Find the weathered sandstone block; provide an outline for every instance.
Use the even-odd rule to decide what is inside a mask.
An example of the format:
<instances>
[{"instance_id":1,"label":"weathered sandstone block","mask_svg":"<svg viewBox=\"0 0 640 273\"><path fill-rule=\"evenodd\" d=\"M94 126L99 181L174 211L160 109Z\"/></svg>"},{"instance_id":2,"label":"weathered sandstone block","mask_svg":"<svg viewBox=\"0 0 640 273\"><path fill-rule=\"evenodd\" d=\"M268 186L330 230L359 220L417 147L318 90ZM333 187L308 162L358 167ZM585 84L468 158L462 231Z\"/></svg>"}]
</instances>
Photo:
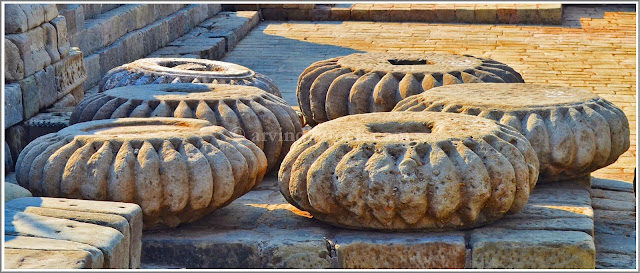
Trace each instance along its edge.
<instances>
[{"instance_id":1,"label":"weathered sandstone block","mask_svg":"<svg viewBox=\"0 0 640 273\"><path fill-rule=\"evenodd\" d=\"M461 113L488 118L513 127L526 137L536 152L540 165L540 182L557 181L586 176L591 172L611 164L630 147L629 123L623 111L608 101L588 91L566 86L538 84L486 84L468 84L435 88L428 92L405 99L396 106L393 111L428 111Z\"/></svg>"},{"instance_id":2,"label":"weathered sandstone block","mask_svg":"<svg viewBox=\"0 0 640 273\"><path fill-rule=\"evenodd\" d=\"M294 143L289 153L285 158L279 171L280 191L291 204L312 214L315 218L339 226L362 229L408 230L412 229L431 230L446 230L475 227L495 221L507 213L515 213L524 207L538 176L538 160L529 142L515 130L491 120L465 115L438 113L372 113L344 117L320 125L307 133Z\"/></svg>"},{"instance_id":3,"label":"weathered sandstone block","mask_svg":"<svg viewBox=\"0 0 640 273\"><path fill-rule=\"evenodd\" d=\"M524 82L520 74L505 64L493 60L469 56L430 53L422 54L380 53L355 53L347 56L316 62L303 71L298 80L297 95L299 104L310 126L346 115L374 112L389 112L401 100L409 96L421 93L431 88L444 85L481 82L514 82L519 83Z\"/></svg>"},{"instance_id":4,"label":"weathered sandstone block","mask_svg":"<svg viewBox=\"0 0 640 273\"><path fill-rule=\"evenodd\" d=\"M204 119L215 125L222 126L231 131L245 136L263 150L266 156L269 170L280 163L288 151L293 142L303 134L299 118L291 107L282 99L274 95L267 93L256 87L218 84L157 84L159 85L128 86L111 89L86 98L75 108L70 120L71 124L92 120L128 117L171 117Z\"/></svg>"},{"instance_id":5,"label":"weathered sandstone block","mask_svg":"<svg viewBox=\"0 0 640 273\"><path fill-rule=\"evenodd\" d=\"M86 69L83 60L83 54L78 49L74 47L69 52L68 56L53 65L56 81L56 101L68 94L77 87L82 85L88 77Z\"/></svg>"},{"instance_id":6,"label":"weathered sandstone block","mask_svg":"<svg viewBox=\"0 0 640 273\"><path fill-rule=\"evenodd\" d=\"M233 134L221 127L213 126L205 120L164 118L125 119L92 121L70 126L58 132L41 137L28 144L18 158L16 165L16 177L20 185L31 190L34 196L43 196L138 203L143 209L145 227L163 224L172 227L184 222L191 222L228 203L250 190L262 180L267 165L265 155L256 145L239 135Z\"/></svg>"},{"instance_id":7,"label":"weathered sandstone block","mask_svg":"<svg viewBox=\"0 0 640 273\"><path fill-rule=\"evenodd\" d=\"M245 67L235 64L218 61L200 59L182 58L144 58L133 62L116 67L108 71L100 83L99 92L117 87L131 85L141 85L167 83L206 83L240 85L245 85L254 86L274 95L281 97L278 87L268 78Z\"/></svg>"}]
</instances>

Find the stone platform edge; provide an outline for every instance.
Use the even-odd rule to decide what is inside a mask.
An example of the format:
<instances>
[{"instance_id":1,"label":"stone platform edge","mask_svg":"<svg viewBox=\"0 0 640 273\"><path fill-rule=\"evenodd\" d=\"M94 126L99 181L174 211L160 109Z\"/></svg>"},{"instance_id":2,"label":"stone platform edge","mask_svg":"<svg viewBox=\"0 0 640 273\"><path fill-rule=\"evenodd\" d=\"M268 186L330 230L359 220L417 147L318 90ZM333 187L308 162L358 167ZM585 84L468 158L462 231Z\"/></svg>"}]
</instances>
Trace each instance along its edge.
<instances>
[{"instance_id":1,"label":"stone platform edge","mask_svg":"<svg viewBox=\"0 0 640 273\"><path fill-rule=\"evenodd\" d=\"M528 3L510 4L413 4L409 3L401 4L372 4L359 3L346 7L334 7L326 5L298 4L255 4L225 5L222 9L231 10L259 10L264 20L285 21L363 21L388 22L454 23L503 24L550 25L562 25L563 4L532 4Z\"/></svg>"}]
</instances>

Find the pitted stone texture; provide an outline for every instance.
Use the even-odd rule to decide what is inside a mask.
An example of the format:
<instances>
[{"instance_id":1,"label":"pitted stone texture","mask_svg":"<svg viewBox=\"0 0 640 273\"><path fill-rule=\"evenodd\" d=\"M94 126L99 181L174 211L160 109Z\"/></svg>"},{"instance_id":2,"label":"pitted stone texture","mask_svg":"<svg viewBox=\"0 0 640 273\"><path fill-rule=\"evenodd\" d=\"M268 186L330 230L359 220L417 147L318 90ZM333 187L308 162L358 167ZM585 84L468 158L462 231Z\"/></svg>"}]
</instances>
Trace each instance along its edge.
<instances>
[{"instance_id":1,"label":"pitted stone texture","mask_svg":"<svg viewBox=\"0 0 640 273\"><path fill-rule=\"evenodd\" d=\"M129 86L106 91L95 96L89 97L76 107L71 122L74 123L101 118L162 116L189 117L205 119L217 125L223 126L231 131L245 135L266 152L270 167L283 158L292 142L300 136L301 130L298 117L292 109L281 99L254 87L222 85L186 84L165 85ZM225 105L219 102L226 101ZM105 104L108 100L114 100Z\"/></svg>"},{"instance_id":2,"label":"pitted stone texture","mask_svg":"<svg viewBox=\"0 0 640 273\"><path fill-rule=\"evenodd\" d=\"M160 85L128 86L116 88L88 97L75 108L70 120L71 124L92 120L128 117L165 117L196 118L206 120L215 125L222 126L231 131L245 136L263 150L266 156L269 170L277 166L288 152L290 147L302 134L302 126L298 117L293 109L281 98L263 91L257 87L216 84L158 84Z\"/></svg>"},{"instance_id":3,"label":"pitted stone texture","mask_svg":"<svg viewBox=\"0 0 640 273\"><path fill-rule=\"evenodd\" d=\"M129 264L129 243L124 241L124 236L116 230L112 228L69 220L36 215L34 214L5 209L5 234L15 236L26 236L73 241L91 245L99 249L104 255L104 267L109 268L127 268Z\"/></svg>"},{"instance_id":4,"label":"pitted stone texture","mask_svg":"<svg viewBox=\"0 0 640 273\"><path fill-rule=\"evenodd\" d=\"M484 118L447 113L372 113L345 117L319 125L301 137L292 147L279 171L280 191L291 204L312 214L315 218L340 226L363 229L408 230L412 229L435 230L447 230L474 227L495 221L508 212L515 213L524 207L538 176L538 160L528 141L514 129Z\"/></svg>"},{"instance_id":5,"label":"pitted stone texture","mask_svg":"<svg viewBox=\"0 0 640 273\"><path fill-rule=\"evenodd\" d=\"M583 232L571 231L525 230L512 230L488 228L482 228L471 232L469 244L472 252L471 268L504 268L527 269L593 269L595 265L595 256L596 252L593 237Z\"/></svg>"},{"instance_id":6,"label":"pitted stone texture","mask_svg":"<svg viewBox=\"0 0 640 273\"><path fill-rule=\"evenodd\" d=\"M23 106L22 93L20 85L16 83L17 84L6 84L3 91L4 101L4 111L5 125L5 129L19 123L23 120L24 115L23 111Z\"/></svg>"},{"instance_id":7,"label":"pitted stone texture","mask_svg":"<svg viewBox=\"0 0 640 273\"><path fill-rule=\"evenodd\" d=\"M524 82L520 74L505 64L489 59L461 55L431 53L419 54L385 53L358 53L345 56L316 62L303 71L298 80L297 95L299 104L309 125L313 125L347 115L374 112L389 112L401 100L412 95L419 94L434 87L451 84L485 82L496 82L500 83L511 82L519 83Z\"/></svg>"},{"instance_id":8,"label":"pitted stone texture","mask_svg":"<svg viewBox=\"0 0 640 273\"><path fill-rule=\"evenodd\" d=\"M28 144L18 158L16 165L16 176L19 183L37 196L61 197L136 203L143 208L145 228L161 224L174 227L181 223L194 221L214 210L227 204L259 184L265 172L267 163L263 152L254 144L243 137L203 120L166 118L125 119L92 121L74 125L55 133L41 137Z\"/></svg>"},{"instance_id":9,"label":"pitted stone texture","mask_svg":"<svg viewBox=\"0 0 640 273\"><path fill-rule=\"evenodd\" d=\"M396 106L393 111L427 111L460 113L488 118L513 127L525 136L536 151L540 165L540 182L561 181L586 176L591 172L609 165L616 161L630 146L630 133L628 120L623 111L608 101L588 91L566 86L542 84L503 84L485 83L483 84L468 84L435 88L428 92L405 99Z\"/></svg>"},{"instance_id":10,"label":"pitted stone texture","mask_svg":"<svg viewBox=\"0 0 640 273\"><path fill-rule=\"evenodd\" d=\"M333 239L338 257L338 268L352 268L368 269L380 268L387 269L411 268L420 269L447 268L464 268L466 257L464 233L409 233L394 235L383 233L357 232L339 232Z\"/></svg>"},{"instance_id":11,"label":"pitted stone texture","mask_svg":"<svg viewBox=\"0 0 640 273\"><path fill-rule=\"evenodd\" d=\"M129 250L130 257L129 262L129 268L140 268L141 243L143 219L141 207L137 205L138 204L87 200L41 197L34 197L30 198L21 198L5 203L5 208L9 208L14 210L27 211L41 209L46 209L67 212L61 217L52 216L57 218L72 219L83 222L99 223L101 219L96 219L91 216L96 215L116 216L125 218L128 223L130 237ZM119 231L124 235L126 231ZM51 216L54 214L50 213L46 216ZM115 222L109 226L114 226Z\"/></svg>"},{"instance_id":12,"label":"pitted stone texture","mask_svg":"<svg viewBox=\"0 0 640 273\"><path fill-rule=\"evenodd\" d=\"M4 241L5 253L7 257L6 261L11 261L11 257L15 257L15 262L7 262L4 268L21 269L33 268L48 269L52 269L57 268L61 269L80 268L102 268L104 261L104 255L100 250L93 246L87 244L64 240L60 240L22 236L13 236L5 235ZM62 257L58 256L50 257L52 253L59 254L63 254ZM68 251L72 252L71 255L63 255ZM11 253L7 253L8 249ZM27 259L23 258L30 257Z\"/></svg>"},{"instance_id":13,"label":"pitted stone texture","mask_svg":"<svg viewBox=\"0 0 640 273\"><path fill-rule=\"evenodd\" d=\"M207 83L254 86L279 97L282 96L277 86L270 79L243 66L225 62L201 59L183 58L144 58L133 62L116 67L108 71L101 81L99 88L99 93L112 88L131 85L140 85L170 83Z\"/></svg>"},{"instance_id":14,"label":"pitted stone texture","mask_svg":"<svg viewBox=\"0 0 640 273\"><path fill-rule=\"evenodd\" d=\"M12 82L20 80L24 78L24 62L20 54L18 47L9 39L5 38L5 58L4 62L5 72L5 81Z\"/></svg>"}]
</instances>

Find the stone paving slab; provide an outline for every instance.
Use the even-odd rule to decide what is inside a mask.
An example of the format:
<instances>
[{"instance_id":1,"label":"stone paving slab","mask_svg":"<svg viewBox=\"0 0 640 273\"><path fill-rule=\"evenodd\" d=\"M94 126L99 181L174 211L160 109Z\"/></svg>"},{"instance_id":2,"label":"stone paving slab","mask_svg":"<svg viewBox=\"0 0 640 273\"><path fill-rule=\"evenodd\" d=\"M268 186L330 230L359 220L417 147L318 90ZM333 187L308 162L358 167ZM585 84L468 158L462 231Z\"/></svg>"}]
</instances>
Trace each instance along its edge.
<instances>
[{"instance_id":1,"label":"stone paving slab","mask_svg":"<svg viewBox=\"0 0 640 273\"><path fill-rule=\"evenodd\" d=\"M165 265L174 268L427 268L469 268L482 266L489 268L520 268L524 267L543 268L594 268L595 250L593 243L593 211L590 206L589 193L576 182L574 187L554 191L547 188L534 191L529 203L521 213L509 216L483 228L450 232L418 232L398 233L352 230L333 227L316 220L307 212L299 210L286 202L278 190L276 172L267 175L260 186L223 208L218 210L198 221L172 229L163 228L144 232L142 238L142 268L150 268ZM497 249L507 254L513 244L532 253L522 260L508 259L506 254L497 259L489 258L487 253ZM503 244L497 243L488 248L480 241L507 242ZM469 239L481 231L482 238L475 241ZM537 237L535 241L517 239L523 236ZM540 251L552 245L550 250Z\"/></svg>"}]
</instances>

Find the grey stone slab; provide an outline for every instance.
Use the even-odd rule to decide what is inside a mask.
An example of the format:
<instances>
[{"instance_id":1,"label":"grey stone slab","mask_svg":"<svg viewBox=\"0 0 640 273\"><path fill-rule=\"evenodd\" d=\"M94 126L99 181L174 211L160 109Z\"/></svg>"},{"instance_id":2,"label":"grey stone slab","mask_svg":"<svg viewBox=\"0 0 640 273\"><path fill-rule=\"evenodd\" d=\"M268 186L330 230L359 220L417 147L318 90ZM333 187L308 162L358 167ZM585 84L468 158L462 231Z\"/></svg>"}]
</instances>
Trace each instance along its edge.
<instances>
[{"instance_id":1,"label":"grey stone slab","mask_svg":"<svg viewBox=\"0 0 640 273\"><path fill-rule=\"evenodd\" d=\"M57 209L37 207L28 207L22 211L28 213L37 215L70 220L98 225L115 229L121 233L124 237L123 242L126 252L129 252L131 240L129 222L123 217L118 215L112 214L95 213L78 211L73 211Z\"/></svg>"},{"instance_id":2,"label":"grey stone slab","mask_svg":"<svg viewBox=\"0 0 640 273\"><path fill-rule=\"evenodd\" d=\"M607 190L621 191L628 192L633 192L633 184L630 182L609 179L597 178L593 177L592 180L592 188L602 189Z\"/></svg>"},{"instance_id":3,"label":"grey stone slab","mask_svg":"<svg viewBox=\"0 0 640 273\"><path fill-rule=\"evenodd\" d=\"M5 38L5 64L4 62L5 70L5 81L12 82L20 80L24 78L24 62L20 54L20 52L17 46L11 42L11 40Z\"/></svg>"},{"instance_id":4,"label":"grey stone slab","mask_svg":"<svg viewBox=\"0 0 640 273\"><path fill-rule=\"evenodd\" d=\"M11 269L29 269L33 270L38 269L77 269L92 268L92 264L89 252L81 250L45 250L23 249L4 249L4 268Z\"/></svg>"},{"instance_id":5,"label":"grey stone slab","mask_svg":"<svg viewBox=\"0 0 640 273\"><path fill-rule=\"evenodd\" d=\"M4 87L4 111L5 125L5 129L14 125L20 122L24 119L24 113L22 101L22 92L19 84L6 84Z\"/></svg>"},{"instance_id":6,"label":"grey stone slab","mask_svg":"<svg viewBox=\"0 0 640 273\"><path fill-rule=\"evenodd\" d=\"M83 57L83 62L85 66L87 73L87 80L83 84L83 89L87 90L99 83L102 77L100 66L100 54L95 53L88 56Z\"/></svg>"},{"instance_id":7,"label":"grey stone slab","mask_svg":"<svg viewBox=\"0 0 640 273\"><path fill-rule=\"evenodd\" d=\"M636 211L636 206L635 202L626 201L622 201L610 199L598 198L594 197L592 200L592 205L594 209L610 210L619 211Z\"/></svg>"},{"instance_id":8,"label":"grey stone slab","mask_svg":"<svg viewBox=\"0 0 640 273\"><path fill-rule=\"evenodd\" d=\"M599 189L595 188L597 189L593 189L591 193L592 197L606 199L629 202L635 202L635 194L631 192L626 192L607 190Z\"/></svg>"},{"instance_id":9,"label":"grey stone slab","mask_svg":"<svg viewBox=\"0 0 640 273\"><path fill-rule=\"evenodd\" d=\"M66 58L69 53L70 45L69 41L69 37L67 27L67 22L63 16L58 16L50 22L55 28L57 36L57 47L61 58Z\"/></svg>"},{"instance_id":10,"label":"grey stone slab","mask_svg":"<svg viewBox=\"0 0 640 273\"><path fill-rule=\"evenodd\" d=\"M598 252L596 256L596 269L636 269L636 265L637 263L635 255L629 255L614 253L606 253Z\"/></svg>"},{"instance_id":11,"label":"grey stone slab","mask_svg":"<svg viewBox=\"0 0 640 273\"><path fill-rule=\"evenodd\" d=\"M46 22L41 25L44 32L45 44L45 49L51 59L51 63L54 63L60 60L60 54L58 48L58 37L56 29L52 24Z\"/></svg>"},{"instance_id":12,"label":"grey stone slab","mask_svg":"<svg viewBox=\"0 0 640 273\"><path fill-rule=\"evenodd\" d=\"M557 269L566 268L575 269L579 268L584 269L594 268L596 250L592 237L584 232L568 231L526 230L514 230L491 228L481 228L470 231L470 244L472 254L471 263L472 268L504 268L535 269L550 268Z\"/></svg>"},{"instance_id":13,"label":"grey stone slab","mask_svg":"<svg viewBox=\"0 0 640 273\"><path fill-rule=\"evenodd\" d=\"M331 267L331 250L325 237L328 236L324 230L305 229L300 230L270 233L271 238L261 247L264 263L263 268L286 269L322 269Z\"/></svg>"},{"instance_id":14,"label":"grey stone slab","mask_svg":"<svg viewBox=\"0 0 640 273\"><path fill-rule=\"evenodd\" d=\"M37 88L37 93L39 100L39 109L43 109L48 107L52 105L57 99L57 85L54 68L52 66L48 66L43 69L35 73L34 76Z\"/></svg>"},{"instance_id":15,"label":"grey stone slab","mask_svg":"<svg viewBox=\"0 0 640 273\"><path fill-rule=\"evenodd\" d=\"M83 251L89 253L88 257L84 258L85 262L84 265L88 268L102 268L104 261L104 254L97 248L87 244L64 240L60 240L21 236L13 236L5 235L4 240L4 245L5 249L41 250L46 251ZM48 264L49 267L56 266L53 264ZM46 262L44 268L48 268ZM47 257L39 257L43 259Z\"/></svg>"},{"instance_id":16,"label":"grey stone slab","mask_svg":"<svg viewBox=\"0 0 640 273\"><path fill-rule=\"evenodd\" d=\"M44 22L45 21L44 10L42 5L40 4L19 4L19 5L23 11L27 18L27 23L28 29L32 29L38 26Z\"/></svg>"},{"instance_id":17,"label":"grey stone slab","mask_svg":"<svg viewBox=\"0 0 640 273\"><path fill-rule=\"evenodd\" d=\"M564 218L542 219L501 219L487 226L489 227L504 228L520 230L550 230L573 231L577 231L584 232L592 236L594 233L594 222L592 219L586 218Z\"/></svg>"},{"instance_id":18,"label":"grey stone slab","mask_svg":"<svg viewBox=\"0 0 640 273\"><path fill-rule=\"evenodd\" d=\"M522 210L514 214L507 215L502 219L538 219L561 218L579 218L583 217L593 219L593 208L589 205L583 205L561 204L554 203L546 204L534 204L528 203Z\"/></svg>"},{"instance_id":19,"label":"grey stone slab","mask_svg":"<svg viewBox=\"0 0 640 273\"><path fill-rule=\"evenodd\" d=\"M4 6L4 12L5 24L4 26L5 30L5 34L21 33L26 31L29 29L27 21L27 17L22 9L19 4L8 4Z\"/></svg>"},{"instance_id":20,"label":"grey stone slab","mask_svg":"<svg viewBox=\"0 0 640 273\"><path fill-rule=\"evenodd\" d=\"M79 211L95 213L112 214L118 215L124 217L129 222L131 240L130 247L131 262L128 268L140 268L140 260L141 242L143 221L142 220L142 211L139 205L131 203L72 199L40 197L34 197L32 198L24 198L16 199L6 203L4 207L9 207L19 209L25 209L28 207L38 207L59 209L73 211Z\"/></svg>"},{"instance_id":21,"label":"grey stone slab","mask_svg":"<svg viewBox=\"0 0 640 273\"><path fill-rule=\"evenodd\" d=\"M37 71L35 67L36 65L32 56L33 53L31 47L31 41L29 36L27 32L23 33L5 35L5 38L9 40L18 50L21 59L22 59L24 67L23 77L27 77L31 75Z\"/></svg>"},{"instance_id":22,"label":"grey stone slab","mask_svg":"<svg viewBox=\"0 0 640 273\"><path fill-rule=\"evenodd\" d=\"M44 22L48 22L52 20L58 16L59 14L59 12L56 6L56 4L41 4L43 8L44 14Z\"/></svg>"},{"instance_id":23,"label":"grey stone slab","mask_svg":"<svg viewBox=\"0 0 640 273\"><path fill-rule=\"evenodd\" d=\"M107 268L126 268L129 264L129 254L123 239L125 237L116 230L112 228L63 219L42 216L9 210L5 210L5 234L17 236L26 236L65 240L83 243L91 245L99 249L103 252L105 259L104 266Z\"/></svg>"},{"instance_id":24,"label":"grey stone slab","mask_svg":"<svg viewBox=\"0 0 640 273\"><path fill-rule=\"evenodd\" d=\"M591 200L589 191L583 189L567 188L536 188L531 192L528 203L537 204L541 203L544 204L556 203L561 204L570 204L587 205L591 204Z\"/></svg>"},{"instance_id":25,"label":"grey stone slab","mask_svg":"<svg viewBox=\"0 0 640 273\"><path fill-rule=\"evenodd\" d=\"M341 231L332 239L337 253L339 268L384 268L388 269L407 268L464 268L466 256L464 233L459 232L445 233L388 233L348 231Z\"/></svg>"},{"instance_id":26,"label":"grey stone slab","mask_svg":"<svg viewBox=\"0 0 640 273\"><path fill-rule=\"evenodd\" d=\"M39 90L36 81L35 76L32 75L20 81L19 82L22 94L23 116L23 120L28 119L33 116L39 111L40 107L40 103Z\"/></svg>"},{"instance_id":27,"label":"grey stone slab","mask_svg":"<svg viewBox=\"0 0 640 273\"><path fill-rule=\"evenodd\" d=\"M636 238L618 235L606 234L596 234L595 239L596 248L598 252L607 253L613 253L631 255L636 255Z\"/></svg>"},{"instance_id":28,"label":"grey stone slab","mask_svg":"<svg viewBox=\"0 0 640 273\"><path fill-rule=\"evenodd\" d=\"M143 238L142 262L146 264L152 264L160 262L170 264L175 267L183 268L262 268L261 254L259 248L267 238L266 234L245 230L222 230L216 229L213 233L211 229L198 230L179 228L175 229L146 231Z\"/></svg>"}]
</instances>

